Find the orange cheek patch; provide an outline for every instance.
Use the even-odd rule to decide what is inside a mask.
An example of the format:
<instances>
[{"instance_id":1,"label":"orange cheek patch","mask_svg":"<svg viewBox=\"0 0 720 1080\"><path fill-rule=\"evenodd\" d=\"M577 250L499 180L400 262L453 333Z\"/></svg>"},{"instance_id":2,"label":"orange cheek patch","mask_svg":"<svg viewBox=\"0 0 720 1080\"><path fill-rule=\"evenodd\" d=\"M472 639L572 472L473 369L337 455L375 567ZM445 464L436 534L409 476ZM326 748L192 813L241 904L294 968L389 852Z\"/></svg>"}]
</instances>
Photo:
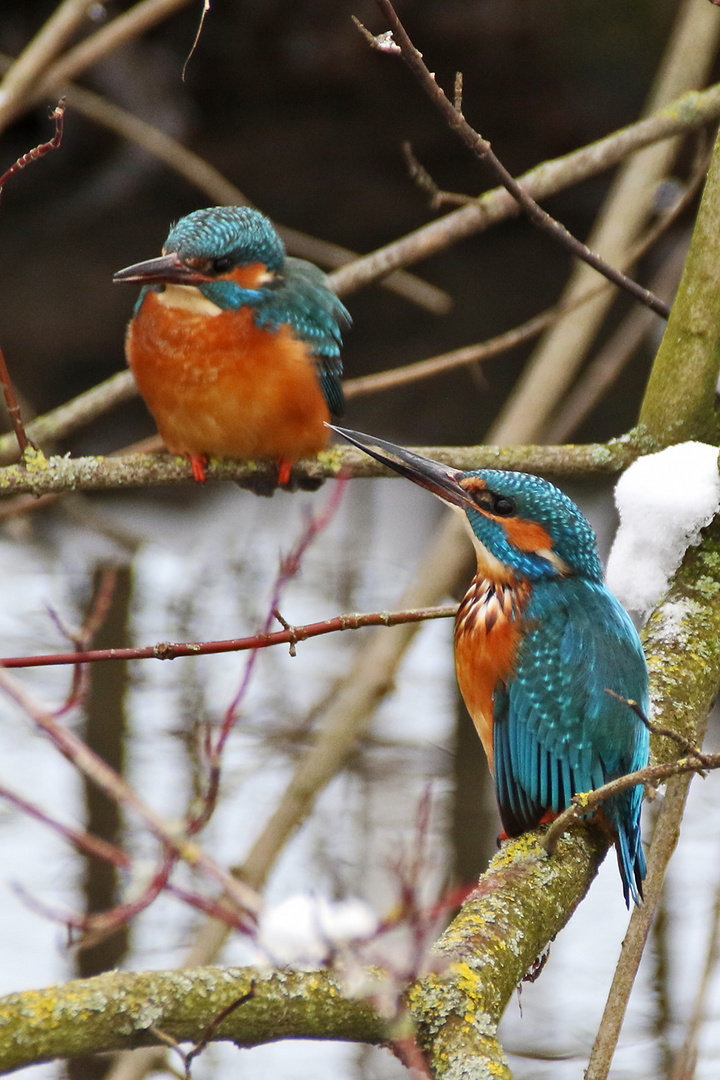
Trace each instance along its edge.
<instances>
[{"instance_id":1,"label":"orange cheek patch","mask_svg":"<svg viewBox=\"0 0 720 1080\"><path fill-rule=\"evenodd\" d=\"M551 551L553 547L552 539L546 530L539 524L516 518L510 518L502 522L510 543L519 550L528 552L542 550Z\"/></svg>"},{"instance_id":2,"label":"orange cheek patch","mask_svg":"<svg viewBox=\"0 0 720 1080\"><path fill-rule=\"evenodd\" d=\"M236 267L229 274L221 275L221 277L235 282L243 288L250 289L254 289L268 280L270 276L264 264L260 262L247 265Z\"/></svg>"}]
</instances>

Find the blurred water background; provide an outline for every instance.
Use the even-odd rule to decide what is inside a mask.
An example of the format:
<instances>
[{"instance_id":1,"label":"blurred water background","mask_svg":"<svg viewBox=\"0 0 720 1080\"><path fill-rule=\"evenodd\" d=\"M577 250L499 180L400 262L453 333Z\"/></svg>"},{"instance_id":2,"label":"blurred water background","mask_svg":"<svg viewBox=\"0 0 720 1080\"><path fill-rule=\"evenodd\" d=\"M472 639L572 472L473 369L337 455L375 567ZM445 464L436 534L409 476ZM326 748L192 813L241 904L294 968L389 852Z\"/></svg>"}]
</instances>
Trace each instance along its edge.
<instances>
[{"instance_id":1,"label":"blurred water background","mask_svg":"<svg viewBox=\"0 0 720 1080\"><path fill-rule=\"evenodd\" d=\"M360 896L386 916L399 900L398 858L415 850L419 808L429 788L432 803L422 894L430 904L458 866L453 841L458 712L452 662L450 619L423 625L351 766L323 792L310 819L282 853L266 890L269 903L304 890L332 898ZM262 500L235 489L214 488L162 506L149 498L114 500L94 509L109 531L119 526L139 544L131 564L128 638L134 644L223 638L250 633L264 621L280 554L289 550L310 508L328 497L328 491ZM300 644L294 659L283 646L261 652L238 724L227 747L220 805L201 842L222 863L239 863L268 818L311 734L313 711L345 671L366 630L333 635ZM553 945L545 971L510 1002L500 1035L518 1080L579 1078L594 1036L628 918L612 853L575 917ZM679 849L671 865L661 936L650 939L612 1074L624 1080L647 1080L660 1074L668 1045L681 1037L705 956L717 871L717 777L695 780ZM347 611L383 610L392 607L442 512L422 491L400 481L360 481L350 484L338 515L309 551L281 601L282 615L297 626ZM132 663L125 694L127 777L153 808L170 820L183 814L190 793L197 723L221 716L239 685L247 656L227 655ZM55 912L83 910L81 863L54 834L5 804L0 815L0 924L2 928L0 994L64 980L75 974L75 953L66 951L62 926L30 909L13 890L15 883ZM1 655L59 650L66 646L48 614L49 605L66 624L78 623L86 607L97 565L128 564L126 552L75 516L46 521L24 540L0 540L4 576L0 639ZM393 1079L404 1073L388 1052L340 1044L282 1043L247 1051L213 1045L194 1066L194 1076ZM63 821L82 823L86 816L83 788L76 773L18 711L2 701L2 783L38 802ZM161 968L179 964L199 917L172 898L162 897L134 922L123 966ZM698 1077L716 1077L720 1050L720 1000L715 978L705 1023ZM57 705L66 694L70 669L50 668L18 672L23 684L45 702ZM151 871L152 845L131 823L124 834L144 873ZM585 509L605 536L611 519L606 495L594 491L585 498ZM252 955L247 941L235 935L225 953L227 962L246 963ZM477 837L476 858L493 848L498 825L486 816L486 835ZM19 1075L50 1080L59 1068L44 1064ZM485 799L484 763L478 760L478 799ZM81 717L74 712L67 722L81 732Z\"/></svg>"}]
</instances>

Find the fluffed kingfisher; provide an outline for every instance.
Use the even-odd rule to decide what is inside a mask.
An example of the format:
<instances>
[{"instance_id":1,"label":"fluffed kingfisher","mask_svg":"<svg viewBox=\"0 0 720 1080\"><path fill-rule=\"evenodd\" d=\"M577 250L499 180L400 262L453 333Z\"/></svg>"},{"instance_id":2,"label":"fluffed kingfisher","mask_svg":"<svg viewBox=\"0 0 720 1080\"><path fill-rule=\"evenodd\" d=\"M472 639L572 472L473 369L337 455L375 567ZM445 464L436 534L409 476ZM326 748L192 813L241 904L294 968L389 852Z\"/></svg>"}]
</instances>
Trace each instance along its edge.
<instances>
[{"instance_id":1,"label":"fluffed kingfisher","mask_svg":"<svg viewBox=\"0 0 720 1080\"><path fill-rule=\"evenodd\" d=\"M114 274L114 282L140 282L143 286L126 334L126 355L139 389L170 452L189 458L195 480L203 482L208 457L276 460L280 485L289 482L291 465L302 457L315 455L328 444L327 420L343 414L341 331L351 323L346 308L328 286L325 274L310 262L286 256L282 241L268 219L254 208L231 206L196 210L171 227L160 257L130 266Z\"/></svg>"},{"instance_id":2,"label":"fluffed kingfisher","mask_svg":"<svg viewBox=\"0 0 720 1080\"><path fill-rule=\"evenodd\" d=\"M604 584L593 530L576 505L561 490L542 478L521 472L490 470L458 471L388 442L336 427L340 434L385 465L433 493L463 516L477 554L477 572L457 612L454 637L456 674L461 693L481 739L494 779L501 819L506 836L515 837L560 814L575 796L646 765L649 751L649 732L629 703L637 703L644 716L649 708L647 667L637 631L625 611ZM643 788L637 785L604 801L601 819L612 830L626 904L640 902L646 866L641 844L640 817Z\"/></svg>"}]
</instances>

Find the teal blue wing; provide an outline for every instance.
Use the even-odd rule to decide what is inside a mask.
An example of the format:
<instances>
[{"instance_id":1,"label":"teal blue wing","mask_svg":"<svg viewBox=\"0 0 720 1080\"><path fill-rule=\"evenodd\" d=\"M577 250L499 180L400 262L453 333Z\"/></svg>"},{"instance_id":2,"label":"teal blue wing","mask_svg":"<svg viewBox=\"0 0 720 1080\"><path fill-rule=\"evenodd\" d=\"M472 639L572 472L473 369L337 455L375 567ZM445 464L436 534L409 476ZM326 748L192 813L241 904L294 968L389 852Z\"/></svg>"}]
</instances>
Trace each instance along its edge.
<instances>
[{"instance_id":1,"label":"teal blue wing","mask_svg":"<svg viewBox=\"0 0 720 1080\"><path fill-rule=\"evenodd\" d=\"M342 331L351 325L350 315L340 300L330 288L325 273L308 261L287 257L283 271L264 292L263 300L256 310L257 325L275 327L288 323L297 337L307 343L317 363L318 376L329 410L334 416L341 417L345 411L341 379L343 371L341 357Z\"/></svg>"},{"instance_id":2,"label":"teal blue wing","mask_svg":"<svg viewBox=\"0 0 720 1080\"><path fill-rule=\"evenodd\" d=\"M625 612L604 586L577 579L536 584L524 617L527 630L518 649L514 673L506 688L496 691L494 705L494 748L497 795L504 827L509 836L535 827L547 811L558 813L568 806L572 795L599 786L647 763L649 736L646 728L625 701L613 697L608 690L638 703L644 714L647 710L647 671L638 635ZM624 892L636 898L644 870L644 860L638 837L642 787L636 787L607 801L604 812L617 831Z\"/></svg>"}]
</instances>

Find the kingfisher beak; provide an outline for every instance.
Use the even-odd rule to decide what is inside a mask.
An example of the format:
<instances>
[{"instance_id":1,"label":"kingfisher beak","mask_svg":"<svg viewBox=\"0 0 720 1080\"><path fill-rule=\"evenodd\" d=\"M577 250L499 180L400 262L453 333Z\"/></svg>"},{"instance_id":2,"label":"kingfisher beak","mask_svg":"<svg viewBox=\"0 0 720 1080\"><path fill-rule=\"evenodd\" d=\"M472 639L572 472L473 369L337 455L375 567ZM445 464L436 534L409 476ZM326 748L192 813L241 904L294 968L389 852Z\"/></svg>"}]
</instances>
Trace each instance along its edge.
<instances>
[{"instance_id":1,"label":"kingfisher beak","mask_svg":"<svg viewBox=\"0 0 720 1080\"><path fill-rule=\"evenodd\" d=\"M160 257L135 264L118 271L113 277L113 282L125 282L146 284L160 283L171 284L194 285L212 279L184 264L175 252L170 252Z\"/></svg>"},{"instance_id":2,"label":"kingfisher beak","mask_svg":"<svg viewBox=\"0 0 720 1080\"><path fill-rule=\"evenodd\" d=\"M464 473L454 469L395 444L354 431L328 424L331 429L381 463L429 491L448 504L465 509L475 504L459 482Z\"/></svg>"}]
</instances>

